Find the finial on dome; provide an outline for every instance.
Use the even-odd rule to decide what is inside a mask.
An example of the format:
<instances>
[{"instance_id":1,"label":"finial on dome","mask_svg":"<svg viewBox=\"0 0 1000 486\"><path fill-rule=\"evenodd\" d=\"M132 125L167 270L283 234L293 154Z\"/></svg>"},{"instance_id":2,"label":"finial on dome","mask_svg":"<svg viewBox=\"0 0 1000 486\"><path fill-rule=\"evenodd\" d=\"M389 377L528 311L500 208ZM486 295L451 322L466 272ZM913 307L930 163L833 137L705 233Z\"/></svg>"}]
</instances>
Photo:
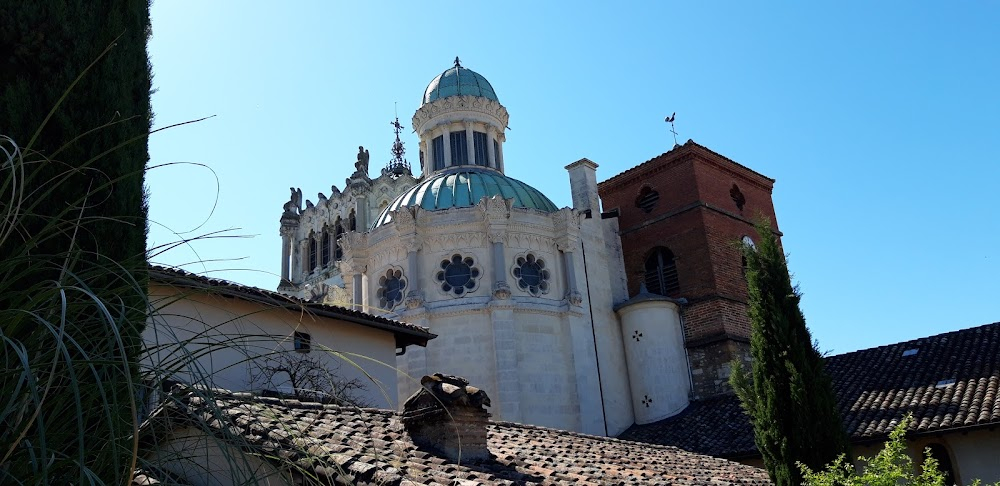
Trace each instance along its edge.
<instances>
[{"instance_id":1,"label":"finial on dome","mask_svg":"<svg viewBox=\"0 0 1000 486\"><path fill-rule=\"evenodd\" d=\"M400 133L403 128L399 121L397 113L394 121L390 122L394 129L395 135L395 141L392 147L391 152L393 156L386 166L383 170L383 174L387 174L394 178L398 177L404 174L411 174L410 166L408 162L405 158L405 150L404 145L400 138Z\"/></svg>"},{"instance_id":2,"label":"finial on dome","mask_svg":"<svg viewBox=\"0 0 1000 486\"><path fill-rule=\"evenodd\" d=\"M458 56L456 56L454 63L456 68L461 68L460 60Z\"/></svg>"}]
</instances>

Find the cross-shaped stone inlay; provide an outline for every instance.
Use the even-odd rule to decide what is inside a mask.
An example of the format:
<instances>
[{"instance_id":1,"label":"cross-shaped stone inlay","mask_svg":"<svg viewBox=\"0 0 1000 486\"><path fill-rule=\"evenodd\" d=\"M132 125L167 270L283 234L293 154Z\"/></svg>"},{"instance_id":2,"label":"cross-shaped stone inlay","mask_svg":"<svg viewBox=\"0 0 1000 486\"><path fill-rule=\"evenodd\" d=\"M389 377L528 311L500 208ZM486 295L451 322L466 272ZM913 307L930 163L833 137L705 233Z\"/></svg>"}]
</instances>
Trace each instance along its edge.
<instances>
[{"instance_id":1,"label":"cross-shaped stone inlay","mask_svg":"<svg viewBox=\"0 0 1000 486\"><path fill-rule=\"evenodd\" d=\"M643 336L643 334L637 330L635 330L632 337L634 339L638 342L640 341Z\"/></svg>"},{"instance_id":2,"label":"cross-shaped stone inlay","mask_svg":"<svg viewBox=\"0 0 1000 486\"><path fill-rule=\"evenodd\" d=\"M648 408L653 401L654 400L647 395L644 395L644 399L642 401L643 404Z\"/></svg>"}]
</instances>

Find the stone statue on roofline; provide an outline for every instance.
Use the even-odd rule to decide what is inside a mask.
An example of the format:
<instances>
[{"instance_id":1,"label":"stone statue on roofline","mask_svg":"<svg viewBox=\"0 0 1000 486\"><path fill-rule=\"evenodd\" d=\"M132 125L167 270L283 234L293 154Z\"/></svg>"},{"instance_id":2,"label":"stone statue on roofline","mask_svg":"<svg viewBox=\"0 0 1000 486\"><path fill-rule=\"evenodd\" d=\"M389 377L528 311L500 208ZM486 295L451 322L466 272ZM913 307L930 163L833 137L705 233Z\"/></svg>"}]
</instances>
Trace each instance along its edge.
<instances>
[{"instance_id":1,"label":"stone statue on roofline","mask_svg":"<svg viewBox=\"0 0 1000 486\"><path fill-rule=\"evenodd\" d=\"M365 150L363 146L359 146L359 151L355 165L356 169L356 174L360 174L367 178L368 177L369 155L369 151Z\"/></svg>"},{"instance_id":2,"label":"stone statue on roofline","mask_svg":"<svg viewBox=\"0 0 1000 486\"><path fill-rule=\"evenodd\" d=\"M290 187L290 200L284 204L284 215L289 216L298 216L301 212L302 198L302 194L301 190L294 187Z\"/></svg>"}]
</instances>

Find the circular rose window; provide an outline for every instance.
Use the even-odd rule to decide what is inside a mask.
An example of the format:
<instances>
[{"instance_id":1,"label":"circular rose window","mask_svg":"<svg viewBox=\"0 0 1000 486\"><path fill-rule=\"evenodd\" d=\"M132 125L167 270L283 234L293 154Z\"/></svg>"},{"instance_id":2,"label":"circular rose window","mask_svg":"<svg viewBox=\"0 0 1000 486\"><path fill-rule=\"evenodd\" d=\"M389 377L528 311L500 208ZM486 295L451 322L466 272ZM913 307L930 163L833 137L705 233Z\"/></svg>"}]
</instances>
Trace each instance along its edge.
<instances>
[{"instance_id":1,"label":"circular rose window","mask_svg":"<svg viewBox=\"0 0 1000 486\"><path fill-rule=\"evenodd\" d=\"M547 293L549 284L549 272L545 267L545 262L531 253L516 259L512 273L516 280L517 285L520 289L528 292L532 295L537 295Z\"/></svg>"},{"instance_id":2,"label":"circular rose window","mask_svg":"<svg viewBox=\"0 0 1000 486\"><path fill-rule=\"evenodd\" d=\"M459 254L455 254L449 259L443 260L440 266L441 270L437 271L436 278L440 284L443 291L457 296L461 296L476 289L480 273L472 257L463 257Z\"/></svg>"}]
</instances>

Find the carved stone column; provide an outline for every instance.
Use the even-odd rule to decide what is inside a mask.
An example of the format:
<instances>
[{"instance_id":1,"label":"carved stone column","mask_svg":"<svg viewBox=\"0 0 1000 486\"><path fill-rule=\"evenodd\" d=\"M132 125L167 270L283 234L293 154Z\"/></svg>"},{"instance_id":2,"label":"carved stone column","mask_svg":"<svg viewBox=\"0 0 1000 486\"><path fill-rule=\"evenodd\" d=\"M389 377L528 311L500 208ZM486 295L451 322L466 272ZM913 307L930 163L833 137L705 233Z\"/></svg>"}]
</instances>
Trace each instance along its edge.
<instances>
[{"instance_id":1,"label":"carved stone column","mask_svg":"<svg viewBox=\"0 0 1000 486\"><path fill-rule=\"evenodd\" d=\"M503 172L504 170L503 145L505 139L505 135L500 131L497 138L498 142L497 146L500 152L496 154L497 169Z\"/></svg>"},{"instance_id":2,"label":"carved stone column","mask_svg":"<svg viewBox=\"0 0 1000 486\"><path fill-rule=\"evenodd\" d=\"M476 165L475 156L474 143L473 128L471 120L465 120L464 124L466 133L467 149L468 164L472 165Z\"/></svg>"},{"instance_id":3,"label":"carved stone column","mask_svg":"<svg viewBox=\"0 0 1000 486\"><path fill-rule=\"evenodd\" d=\"M299 252L301 267L301 274L303 278L299 280L305 279L305 276L309 275L312 270L309 265L309 249L310 239L306 238L299 242Z\"/></svg>"},{"instance_id":4,"label":"carved stone column","mask_svg":"<svg viewBox=\"0 0 1000 486\"><path fill-rule=\"evenodd\" d=\"M352 232L342 236L343 258L339 264L345 283L350 279L352 302L352 307L356 310L364 310L365 306L364 297L363 276L367 269L367 234Z\"/></svg>"},{"instance_id":5,"label":"carved stone column","mask_svg":"<svg viewBox=\"0 0 1000 486\"><path fill-rule=\"evenodd\" d=\"M452 162L451 146L450 141L450 129L447 124L442 127L442 131L443 143L444 151L445 167L449 167L453 165Z\"/></svg>"},{"instance_id":6,"label":"carved stone column","mask_svg":"<svg viewBox=\"0 0 1000 486\"><path fill-rule=\"evenodd\" d=\"M293 251L293 238L296 227L298 223L298 217L293 218L282 217L281 224L279 232L282 239L282 250L280 276L281 274L281 282L278 286L287 286L290 284L291 262L291 258Z\"/></svg>"},{"instance_id":7,"label":"carved stone column","mask_svg":"<svg viewBox=\"0 0 1000 486\"><path fill-rule=\"evenodd\" d=\"M578 306L582 305L582 295L578 287L575 263L574 252L579 244L579 221L574 212L568 209L563 209L553 215L554 224L560 236L556 240L556 246L561 255L565 288L565 298L571 305Z\"/></svg>"},{"instance_id":8,"label":"carved stone column","mask_svg":"<svg viewBox=\"0 0 1000 486\"><path fill-rule=\"evenodd\" d=\"M407 250L407 262L405 272L407 279L407 287L404 302L407 309L412 310L422 307L424 303L424 298L420 284L421 273L420 260L421 243L416 226L416 208L401 207L392 214L393 225L400 239L400 245Z\"/></svg>"},{"instance_id":9,"label":"carved stone column","mask_svg":"<svg viewBox=\"0 0 1000 486\"><path fill-rule=\"evenodd\" d=\"M511 292L506 275L506 259L504 247L504 241L506 237L510 207L508 201L499 197L483 198L479 205L483 212L486 234L491 245L492 289L494 299L505 300L510 298Z\"/></svg>"}]
</instances>

